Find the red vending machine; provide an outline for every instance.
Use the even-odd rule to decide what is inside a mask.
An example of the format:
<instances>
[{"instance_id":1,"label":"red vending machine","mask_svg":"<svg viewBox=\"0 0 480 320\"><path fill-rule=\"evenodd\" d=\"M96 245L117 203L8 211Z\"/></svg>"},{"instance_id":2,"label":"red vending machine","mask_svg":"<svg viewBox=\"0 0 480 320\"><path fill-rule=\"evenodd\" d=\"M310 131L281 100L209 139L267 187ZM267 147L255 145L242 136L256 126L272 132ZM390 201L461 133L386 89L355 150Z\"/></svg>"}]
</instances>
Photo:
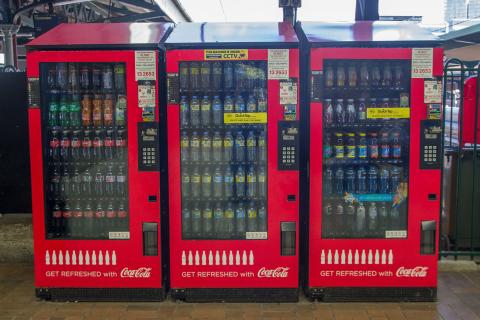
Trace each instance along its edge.
<instances>
[{"instance_id":1,"label":"red vending machine","mask_svg":"<svg viewBox=\"0 0 480 320\"><path fill-rule=\"evenodd\" d=\"M159 61L163 61L163 52L157 49L171 28L172 24L133 23L103 24L62 24L29 43L27 55L27 73L29 88L29 113L35 265L35 284L37 297L58 300L161 300L164 296L160 243L160 183L158 141L158 103Z\"/></svg>"},{"instance_id":2,"label":"red vending machine","mask_svg":"<svg viewBox=\"0 0 480 320\"><path fill-rule=\"evenodd\" d=\"M239 24L217 23L178 24L166 43L168 98L168 166L171 293L174 297L188 301L296 301L298 297L298 197L299 193L298 140L299 55L297 38L292 26L285 23L259 23Z\"/></svg>"},{"instance_id":3,"label":"red vending machine","mask_svg":"<svg viewBox=\"0 0 480 320\"><path fill-rule=\"evenodd\" d=\"M350 23L303 23L298 28L306 44L308 89L305 113L309 115L307 124L310 138L308 151L308 227L306 231L308 261L305 288L309 297L327 300L432 300L436 298L438 243L438 224L440 204L441 146L442 139L439 106L441 102L442 49L435 48L439 41L422 29L411 23L371 22Z\"/></svg>"}]
</instances>

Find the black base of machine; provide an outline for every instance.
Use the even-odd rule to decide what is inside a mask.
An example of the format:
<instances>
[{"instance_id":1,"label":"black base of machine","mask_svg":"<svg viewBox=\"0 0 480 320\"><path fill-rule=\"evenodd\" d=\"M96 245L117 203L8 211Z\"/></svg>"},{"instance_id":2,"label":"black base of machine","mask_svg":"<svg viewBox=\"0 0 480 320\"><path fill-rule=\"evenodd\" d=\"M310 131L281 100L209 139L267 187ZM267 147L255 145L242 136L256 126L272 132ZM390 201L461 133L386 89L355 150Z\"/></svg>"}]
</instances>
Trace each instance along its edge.
<instances>
[{"instance_id":1,"label":"black base of machine","mask_svg":"<svg viewBox=\"0 0 480 320\"><path fill-rule=\"evenodd\" d=\"M174 299L182 300L188 302L259 302L266 303L270 302L274 303L279 302L297 302L299 293L297 288L214 288L207 289L203 288L194 288L188 289L172 289L171 294Z\"/></svg>"},{"instance_id":2,"label":"black base of machine","mask_svg":"<svg viewBox=\"0 0 480 320\"><path fill-rule=\"evenodd\" d=\"M36 296L41 299L57 301L132 301L163 301L165 298L165 290L162 288L36 288Z\"/></svg>"},{"instance_id":3,"label":"black base of machine","mask_svg":"<svg viewBox=\"0 0 480 320\"><path fill-rule=\"evenodd\" d=\"M431 302L436 300L437 292L437 288L423 287L398 287L394 288L376 287L339 287L335 288L308 288L304 291L308 297L313 300L317 299L326 302L396 302L400 301L405 302Z\"/></svg>"}]
</instances>

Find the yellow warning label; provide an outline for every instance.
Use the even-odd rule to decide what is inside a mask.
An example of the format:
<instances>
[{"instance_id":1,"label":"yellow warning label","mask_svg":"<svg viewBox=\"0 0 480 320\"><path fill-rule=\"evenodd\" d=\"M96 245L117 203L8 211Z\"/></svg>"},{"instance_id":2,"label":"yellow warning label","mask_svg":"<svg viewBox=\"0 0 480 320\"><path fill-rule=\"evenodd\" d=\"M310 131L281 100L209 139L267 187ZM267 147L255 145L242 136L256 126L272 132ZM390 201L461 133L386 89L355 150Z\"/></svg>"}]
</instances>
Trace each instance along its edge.
<instances>
[{"instance_id":1,"label":"yellow warning label","mask_svg":"<svg viewBox=\"0 0 480 320\"><path fill-rule=\"evenodd\" d=\"M207 49L209 50L204 50L204 59L207 60L248 60L248 49L227 49L223 50L219 49Z\"/></svg>"},{"instance_id":2,"label":"yellow warning label","mask_svg":"<svg viewBox=\"0 0 480 320\"><path fill-rule=\"evenodd\" d=\"M372 119L394 118L398 119L405 118L410 118L410 108L406 107L402 107L398 108L367 108L367 118Z\"/></svg>"},{"instance_id":3,"label":"yellow warning label","mask_svg":"<svg viewBox=\"0 0 480 320\"><path fill-rule=\"evenodd\" d=\"M265 112L258 112L256 113L224 113L224 123L227 124L235 124L256 123L267 123L267 113Z\"/></svg>"}]
</instances>

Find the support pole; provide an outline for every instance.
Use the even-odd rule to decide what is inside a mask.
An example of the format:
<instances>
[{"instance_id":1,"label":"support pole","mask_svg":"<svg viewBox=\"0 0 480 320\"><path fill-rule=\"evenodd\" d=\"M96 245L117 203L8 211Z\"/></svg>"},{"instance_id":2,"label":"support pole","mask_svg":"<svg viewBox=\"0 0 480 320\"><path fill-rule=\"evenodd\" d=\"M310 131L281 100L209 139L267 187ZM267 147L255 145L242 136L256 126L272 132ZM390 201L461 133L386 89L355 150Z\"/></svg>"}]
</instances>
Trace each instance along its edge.
<instances>
[{"instance_id":1,"label":"support pole","mask_svg":"<svg viewBox=\"0 0 480 320\"><path fill-rule=\"evenodd\" d=\"M5 63L4 61L5 66L17 66L16 51L16 38L15 36L19 29L19 25L0 24L0 30L2 34L3 38L4 49Z\"/></svg>"}]
</instances>

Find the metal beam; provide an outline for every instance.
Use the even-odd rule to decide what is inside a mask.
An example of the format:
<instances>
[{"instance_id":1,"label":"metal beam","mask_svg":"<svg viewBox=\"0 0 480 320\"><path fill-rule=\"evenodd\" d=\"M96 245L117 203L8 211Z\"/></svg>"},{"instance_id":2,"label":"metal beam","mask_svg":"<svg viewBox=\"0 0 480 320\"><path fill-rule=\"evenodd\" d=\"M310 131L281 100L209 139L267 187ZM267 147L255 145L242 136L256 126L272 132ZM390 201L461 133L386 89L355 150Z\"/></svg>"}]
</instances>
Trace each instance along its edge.
<instances>
[{"instance_id":1,"label":"metal beam","mask_svg":"<svg viewBox=\"0 0 480 320\"><path fill-rule=\"evenodd\" d=\"M191 18L178 0L154 0L155 2L166 15L174 22L191 22L192 20Z\"/></svg>"},{"instance_id":2,"label":"metal beam","mask_svg":"<svg viewBox=\"0 0 480 320\"><path fill-rule=\"evenodd\" d=\"M366 20L367 21L374 21L379 20L379 0L356 0L356 5L355 20L358 21Z\"/></svg>"}]
</instances>

